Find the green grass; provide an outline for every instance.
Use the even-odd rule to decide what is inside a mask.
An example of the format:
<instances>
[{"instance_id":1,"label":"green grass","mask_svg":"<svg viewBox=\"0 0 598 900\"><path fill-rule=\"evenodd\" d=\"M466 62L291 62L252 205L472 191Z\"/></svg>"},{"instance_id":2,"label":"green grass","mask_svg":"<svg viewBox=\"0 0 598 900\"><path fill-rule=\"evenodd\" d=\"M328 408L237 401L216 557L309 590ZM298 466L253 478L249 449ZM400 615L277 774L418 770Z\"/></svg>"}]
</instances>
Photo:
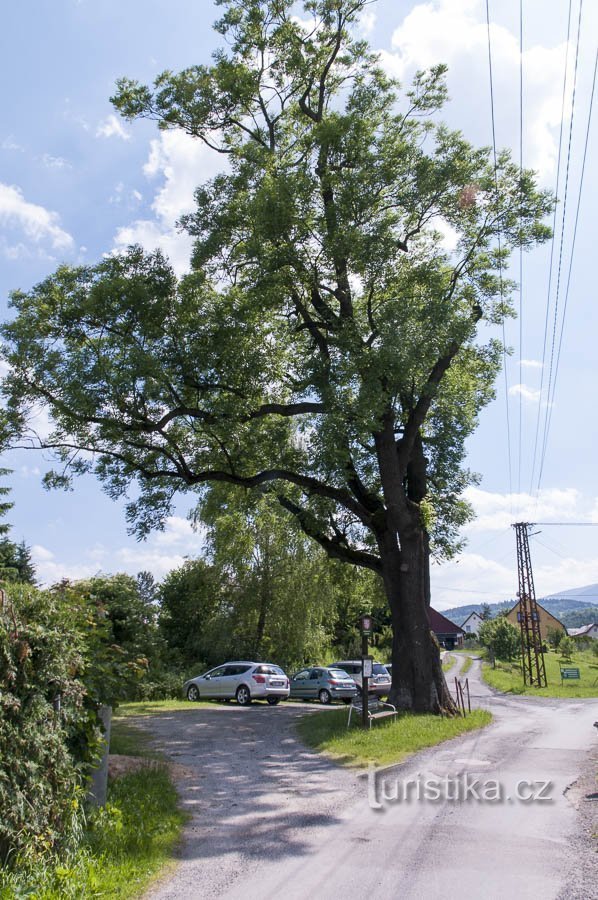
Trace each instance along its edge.
<instances>
[{"instance_id":1,"label":"green grass","mask_svg":"<svg viewBox=\"0 0 598 900\"><path fill-rule=\"evenodd\" d=\"M185 818L178 808L176 792L165 767L157 766L126 775L114 781L109 787L107 805L90 815L82 839L76 849L58 861L54 858L37 861L33 869L0 872L0 898L32 897L36 900L62 900L66 898L113 898L119 900L138 896L172 858L172 850L179 838Z\"/></svg>"},{"instance_id":2,"label":"green grass","mask_svg":"<svg viewBox=\"0 0 598 900\"><path fill-rule=\"evenodd\" d=\"M158 760L164 757L151 747L151 736L147 733L120 718L115 717L112 722L110 738L110 753L128 756L138 756Z\"/></svg>"},{"instance_id":3,"label":"green grass","mask_svg":"<svg viewBox=\"0 0 598 900\"><path fill-rule=\"evenodd\" d=\"M129 702L123 703L118 706L115 712L115 717L120 718L134 716L143 716L154 715L162 712L179 711L185 711L190 712L200 707L211 706L215 703L209 700L194 702L189 701L185 699L169 699L167 700Z\"/></svg>"},{"instance_id":4,"label":"green grass","mask_svg":"<svg viewBox=\"0 0 598 900\"><path fill-rule=\"evenodd\" d=\"M118 716L113 719L111 733L111 753L145 757L156 761L156 765L126 774L110 782L106 807L89 812L78 845L58 859L53 856L36 860L35 866L17 867L12 871L0 870L0 900L15 900L25 896L37 900L62 900L66 898L112 898L122 900L139 896L172 861L173 850L179 839L186 816L179 810L177 794L166 767L159 762L160 756L151 749L149 736ZM126 704L135 708L141 704Z\"/></svg>"},{"instance_id":5,"label":"green grass","mask_svg":"<svg viewBox=\"0 0 598 900\"><path fill-rule=\"evenodd\" d=\"M450 654L447 654L444 658L442 662L442 668L445 673L449 671L455 664L456 658Z\"/></svg>"},{"instance_id":6,"label":"green grass","mask_svg":"<svg viewBox=\"0 0 598 900\"><path fill-rule=\"evenodd\" d=\"M473 663L473 659L471 656L467 656L464 661L460 671L460 675L464 675L468 673Z\"/></svg>"},{"instance_id":7,"label":"green grass","mask_svg":"<svg viewBox=\"0 0 598 900\"><path fill-rule=\"evenodd\" d=\"M325 714L309 714L301 719L297 726L299 737L309 746L334 758L337 762L352 766L366 766L371 763L381 766L403 761L415 752L488 725L493 718L486 710L474 710L465 718L450 718L424 714L402 714L396 719L373 724L371 730L365 730L353 725L347 730L347 710L336 710Z\"/></svg>"},{"instance_id":8,"label":"green grass","mask_svg":"<svg viewBox=\"0 0 598 900\"><path fill-rule=\"evenodd\" d=\"M497 662L495 669L488 665L483 666L483 677L489 685L503 692L539 696L569 698L598 697L598 659L590 652L577 652L570 661L562 660L558 653L552 651L544 655L548 687L542 688L524 686L520 663L509 663ZM560 666L580 668L580 681L567 681L561 686Z\"/></svg>"}]
</instances>

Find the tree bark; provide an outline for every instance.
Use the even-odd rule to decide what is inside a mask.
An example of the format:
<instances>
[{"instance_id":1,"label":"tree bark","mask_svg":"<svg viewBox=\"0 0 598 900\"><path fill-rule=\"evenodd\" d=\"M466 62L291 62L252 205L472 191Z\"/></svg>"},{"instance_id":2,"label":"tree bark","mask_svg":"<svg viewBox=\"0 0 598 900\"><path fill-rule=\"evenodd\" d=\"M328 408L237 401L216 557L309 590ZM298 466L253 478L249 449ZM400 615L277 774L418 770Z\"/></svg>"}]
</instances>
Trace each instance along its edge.
<instances>
[{"instance_id":1,"label":"tree bark","mask_svg":"<svg viewBox=\"0 0 598 900\"><path fill-rule=\"evenodd\" d=\"M428 580L429 559L427 553L427 543L424 528L420 529L411 539L402 541L400 549L390 546L383 555L383 577L385 589L392 616L393 632L392 663L392 687L389 700L398 708L421 712L455 714L457 709L449 692L441 665L439 645L430 627L428 616L429 603Z\"/></svg>"}]
</instances>

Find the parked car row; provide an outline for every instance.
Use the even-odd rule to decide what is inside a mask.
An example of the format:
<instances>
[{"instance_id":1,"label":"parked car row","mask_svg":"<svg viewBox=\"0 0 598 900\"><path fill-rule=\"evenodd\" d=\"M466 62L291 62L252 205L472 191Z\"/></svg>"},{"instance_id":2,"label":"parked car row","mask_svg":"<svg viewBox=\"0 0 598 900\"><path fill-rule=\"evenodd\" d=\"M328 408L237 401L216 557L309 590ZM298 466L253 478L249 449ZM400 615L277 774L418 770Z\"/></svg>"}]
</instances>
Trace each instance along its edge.
<instances>
[{"instance_id":1,"label":"parked car row","mask_svg":"<svg viewBox=\"0 0 598 900\"><path fill-rule=\"evenodd\" d=\"M246 661L233 661L209 670L203 674L187 680L183 686L183 694L191 701L206 699L236 700L241 706L247 706L254 700L265 700L272 706L287 698L295 699L316 700L325 705L337 700L347 703L362 692L362 669L360 660L346 660L327 666L307 667L289 679L284 670L275 664ZM391 685L391 677L383 664L373 663L373 677L369 680L368 691L379 697L388 695Z\"/></svg>"}]
</instances>

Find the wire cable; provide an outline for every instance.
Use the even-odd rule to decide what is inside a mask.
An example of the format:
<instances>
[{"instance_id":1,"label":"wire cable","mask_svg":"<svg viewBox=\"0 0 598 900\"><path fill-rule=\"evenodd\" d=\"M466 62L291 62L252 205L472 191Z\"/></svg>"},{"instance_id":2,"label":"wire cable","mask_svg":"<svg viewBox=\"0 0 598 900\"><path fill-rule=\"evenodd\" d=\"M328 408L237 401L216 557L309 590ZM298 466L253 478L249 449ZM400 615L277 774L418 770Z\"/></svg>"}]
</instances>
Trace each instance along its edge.
<instances>
[{"instance_id":1,"label":"wire cable","mask_svg":"<svg viewBox=\"0 0 598 900\"><path fill-rule=\"evenodd\" d=\"M562 146L564 127L566 92L568 68L572 5L572 0L569 0L566 46L561 107L561 119L560 123L555 190L555 202L552 226L552 233L549 268L549 272L544 329L543 348L540 388L540 395L538 404L530 486L530 494L533 494L533 485L536 468L541 412L541 403L543 394L550 308L550 304L552 289L552 280L554 257L558 202L561 170Z\"/></svg>"},{"instance_id":2,"label":"wire cable","mask_svg":"<svg viewBox=\"0 0 598 900\"><path fill-rule=\"evenodd\" d=\"M502 322L502 351L505 397L508 465L509 487L509 495L511 502L511 514L512 512L512 499L513 495L512 482L512 459L511 436L507 360L505 319L503 315ZM493 74L490 20L489 0L486 0L486 14L490 97L494 172L495 190L498 196L497 154ZM504 292L501 235L500 229L497 236L499 256L499 288L501 303L504 303Z\"/></svg>"},{"instance_id":3,"label":"wire cable","mask_svg":"<svg viewBox=\"0 0 598 900\"><path fill-rule=\"evenodd\" d=\"M562 223L561 227L554 314L547 395L548 400L544 424L540 470L537 487L538 493L540 489L547 447L549 424L551 418L550 413L551 396L554 396L553 381L553 371L557 330L558 326L558 313L566 217L571 157L572 139L576 98L577 80L583 0L580 0L579 8L577 32L575 63L573 81L571 113L569 128L567 159L565 173L565 183L563 201Z\"/></svg>"},{"instance_id":4,"label":"wire cable","mask_svg":"<svg viewBox=\"0 0 598 900\"><path fill-rule=\"evenodd\" d=\"M523 245L520 240L519 255L519 349L520 353L519 362L519 382L520 386L519 399L518 482L518 497L521 493L522 440L523 424L523 397L521 389L523 382L523 327L524 309L523 286ZM521 232L522 228L523 204L523 0L520 0L519 9L519 38L520 54L519 77L519 160L520 190L519 194L520 206L519 220Z\"/></svg>"},{"instance_id":5,"label":"wire cable","mask_svg":"<svg viewBox=\"0 0 598 900\"><path fill-rule=\"evenodd\" d=\"M598 66L598 49L595 59L591 93L589 107L579 188L570 256L559 340L555 368L552 396L549 400L548 415L547 440L550 430L554 405L554 398L560 361L565 325L575 248L585 173L594 99Z\"/></svg>"}]
</instances>

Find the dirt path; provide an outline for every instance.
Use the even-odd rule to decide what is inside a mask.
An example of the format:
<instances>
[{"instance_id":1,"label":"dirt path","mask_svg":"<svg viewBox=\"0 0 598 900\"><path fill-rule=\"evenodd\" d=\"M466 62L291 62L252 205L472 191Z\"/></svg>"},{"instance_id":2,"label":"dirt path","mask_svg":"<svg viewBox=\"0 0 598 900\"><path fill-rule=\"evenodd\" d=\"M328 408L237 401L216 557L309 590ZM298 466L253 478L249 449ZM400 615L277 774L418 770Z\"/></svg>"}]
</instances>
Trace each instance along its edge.
<instances>
[{"instance_id":1,"label":"dirt path","mask_svg":"<svg viewBox=\"0 0 598 900\"><path fill-rule=\"evenodd\" d=\"M400 787L408 780L447 779L461 785L464 777L497 780L506 792L501 802L458 802L392 801L375 811L369 802L367 778L337 766L303 747L295 737L294 722L311 707L288 703L276 708L215 706L138 720L156 736L157 746L193 774L179 782L183 804L192 815L181 852L181 862L173 877L147 895L152 900L187 900L217 898L232 900L310 900L327 897L420 900L501 900L505 897L580 900L598 898L595 858L591 853L580 812L579 790L583 790L598 743L592 723L598 719L598 700L567 701L498 695L481 682L479 663L475 661L468 674L474 705L491 708L496 722L489 728L430 749L383 774ZM524 802L511 797L521 779L550 782L548 802ZM327 710L311 706L315 714L327 715Z\"/></svg>"}]
</instances>

